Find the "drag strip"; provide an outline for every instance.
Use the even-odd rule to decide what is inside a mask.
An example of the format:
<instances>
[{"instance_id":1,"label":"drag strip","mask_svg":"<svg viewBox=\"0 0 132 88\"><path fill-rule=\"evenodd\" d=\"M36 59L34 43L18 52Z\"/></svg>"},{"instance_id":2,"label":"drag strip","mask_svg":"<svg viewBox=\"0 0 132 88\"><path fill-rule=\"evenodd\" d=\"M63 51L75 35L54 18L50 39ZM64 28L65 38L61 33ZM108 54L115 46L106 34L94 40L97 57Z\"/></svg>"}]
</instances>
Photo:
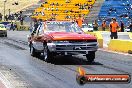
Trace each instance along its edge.
<instances>
[{"instance_id":1,"label":"drag strip","mask_svg":"<svg viewBox=\"0 0 132 88\"><path fill-rule=\"evenodd\" d=\"M119 55L117 54L100 51L97 52L95 62L91 64L86 62L86 58L82 56L65 57L61 56L60 57L56 57L55 60L50 63L45 63L47 62L43 61L42 57L36 58L30 56L29 51L28 45L21 43L23 42L16 41L16 42L12 39L8 39L4 38L6 39L0 39L0 49L3 51L0 51L0 56L2 56L0 64L4 65L4 66L9 68L16 73L18 77L22 78L25 82L29 84L31 88L71 88L72 85L74 88L80 88L80 87L76 82L76 78L77 68L80 66L84 67L85 70L90 74L125 74L127 73L132 74L131 69L132 71L132 60L131 56ZM95 84L91 84L82 86L84 88L111 88L112 85L112 88L130 88L131 86L131 84L103 84L99 85ZM13 47L16 46L17 46L18 46L25 49L17 49ZM12 45L14 45L14 46L9 46L8 44L3 44L7 42L8 42Z\"/></svg>"}]
</instances>

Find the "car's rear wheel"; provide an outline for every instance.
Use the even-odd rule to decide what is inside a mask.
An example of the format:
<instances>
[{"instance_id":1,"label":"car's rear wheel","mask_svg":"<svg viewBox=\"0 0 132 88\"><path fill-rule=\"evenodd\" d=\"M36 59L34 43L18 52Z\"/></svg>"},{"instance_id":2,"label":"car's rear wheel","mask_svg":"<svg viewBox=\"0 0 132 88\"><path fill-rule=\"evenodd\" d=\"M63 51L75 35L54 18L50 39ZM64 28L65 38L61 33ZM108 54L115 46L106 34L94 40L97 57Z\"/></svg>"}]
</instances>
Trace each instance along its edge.
<instances>
[{"instance_id":1,"label":"car's rear wheel","mask_svg":"<svg viewBox=\"0 0 132 88\"><path fill-rule=\"evenodd\" d=\"M95 52L93 51L94 52L89 52L89 54L86 54L86 57L89 63L90 61L90 63L94 62L95 56Z\"/></svg>"},{"instance_id":2,"label":"car's rear wheel","mask_svg":"<svg viewBox=\"0 0 132 88\"><path fill-rule=\"evenodd\" d=\"M43 51L43 57L46 62L51 62L53 58L53 55L52 54L49 50L47 45L45 43Z\"/></svg>"}]
</instances>

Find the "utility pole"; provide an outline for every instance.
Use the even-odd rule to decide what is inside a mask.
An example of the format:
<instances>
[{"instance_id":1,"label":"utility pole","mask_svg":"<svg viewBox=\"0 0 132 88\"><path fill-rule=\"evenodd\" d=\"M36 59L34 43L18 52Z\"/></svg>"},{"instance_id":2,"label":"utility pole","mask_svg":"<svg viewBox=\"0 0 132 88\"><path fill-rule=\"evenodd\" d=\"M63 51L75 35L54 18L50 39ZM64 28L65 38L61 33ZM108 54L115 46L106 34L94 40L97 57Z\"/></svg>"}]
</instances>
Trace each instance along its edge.
<instances>
[{"instance_id":1,"label":"utility pole","mask_svg":"<svg viewBox=\"0 0 132 88\"><path fill-rule=\"evenodd\" d=\"M5 20L5 14L6 4L7 0L4 0L4 22Z\"/></svg>"},{"instance_id":2,"label":"utility pole","mask_svg":"<svg viewBox=\"0 0 132 88\"><path fill-rule=\"evenodd\" d=\"M9 16L11 11L9 8L8 12L9 10Z\"/></svg>"}]
</instances>

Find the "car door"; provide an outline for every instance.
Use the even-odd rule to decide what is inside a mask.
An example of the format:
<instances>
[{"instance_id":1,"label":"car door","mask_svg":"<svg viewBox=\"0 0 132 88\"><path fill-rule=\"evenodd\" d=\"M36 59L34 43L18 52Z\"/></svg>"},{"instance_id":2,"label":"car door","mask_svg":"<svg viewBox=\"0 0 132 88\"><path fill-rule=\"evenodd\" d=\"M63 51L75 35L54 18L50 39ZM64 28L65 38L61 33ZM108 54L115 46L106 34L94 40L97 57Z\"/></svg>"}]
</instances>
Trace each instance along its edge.
<instances>
[{"instance_id":1,"label":"car door","mask_svg":"<svg viewBox=\"0 0 132 88\"><path fill-rule=\"evenodd\" d=\"M37 29L36 32L36 34L34 36L33 47L38 50L43 50L43 43L42 38L44 31L43 33L43 28L44 28L43 24L40 24Z\"/></svg>"}]
</instances>

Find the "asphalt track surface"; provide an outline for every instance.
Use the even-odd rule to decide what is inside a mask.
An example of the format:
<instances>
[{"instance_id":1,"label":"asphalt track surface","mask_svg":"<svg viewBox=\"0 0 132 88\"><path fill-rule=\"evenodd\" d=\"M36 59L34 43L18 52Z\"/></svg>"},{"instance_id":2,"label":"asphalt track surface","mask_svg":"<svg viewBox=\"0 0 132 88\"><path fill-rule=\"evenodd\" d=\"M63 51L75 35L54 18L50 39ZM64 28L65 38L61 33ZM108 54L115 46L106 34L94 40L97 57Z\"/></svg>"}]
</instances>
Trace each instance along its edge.
<instances>
[{"instance_id":1,"label":"asphalt track surface","mask_svg":"<svg viewBox=\"0 0 132 88\"><path fill-rule=\"evenodd\" d=\"M86 58L83 56L64 57L62 56L57 57L50 63L45 62L42 58L42 55L38 58L37 58L30 56L29 49L27 45L26 38L24 35L22 38L18 32L14 32L14 34L13 35L10 31L8 34L8 38L1 38L0 36L0 71L5 77L8 81L10 83L6 83L12 88L132 88L132 83L126 84L87 84L83 86L78 85L76 81L77 67L81 66L85 69L88 74L128 74L132 75L132 55L126 55L113 53L102 51L101 50L97 51L96 56L95 62L91 64L86 62Z\"/></svg>"}]
</instances>

